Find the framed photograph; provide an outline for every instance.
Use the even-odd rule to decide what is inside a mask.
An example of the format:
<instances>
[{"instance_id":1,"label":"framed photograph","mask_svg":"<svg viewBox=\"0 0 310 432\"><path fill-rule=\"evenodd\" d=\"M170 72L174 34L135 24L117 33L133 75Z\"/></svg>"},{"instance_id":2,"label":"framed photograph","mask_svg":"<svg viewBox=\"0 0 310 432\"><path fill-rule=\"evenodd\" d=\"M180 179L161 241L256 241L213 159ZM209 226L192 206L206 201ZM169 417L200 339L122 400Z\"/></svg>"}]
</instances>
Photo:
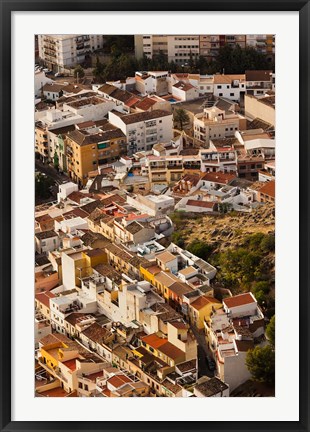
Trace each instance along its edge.
<instances>
[{"instance_id":1,"label":"framed photograph","mask_svg":"<svg viewBox=\"0 0 310 432\"><path fill-rule=\"evenodd\" d=\"M0 254L1 300L1 431L52 430L192 430L309 431L309 387L308 203L309 135L309 1L239 1L169 2L152 4L150 13L144 1L16 2L1 0L1 204L1 247Z\"/></svg>"}]
</instances>

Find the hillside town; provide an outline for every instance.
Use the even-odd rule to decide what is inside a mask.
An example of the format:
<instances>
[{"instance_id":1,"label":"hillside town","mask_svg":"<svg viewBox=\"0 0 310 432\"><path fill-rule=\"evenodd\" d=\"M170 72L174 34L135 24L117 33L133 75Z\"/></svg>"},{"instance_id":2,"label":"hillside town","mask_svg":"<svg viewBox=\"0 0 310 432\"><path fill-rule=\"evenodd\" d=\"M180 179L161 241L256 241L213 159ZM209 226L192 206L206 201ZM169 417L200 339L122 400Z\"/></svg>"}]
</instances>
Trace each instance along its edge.
<instances>
[{"instance_id":1,"label":"hillside town","mask_svg":"<svg viewBox=\"0 0 310 432\"><path fill-rule=\"evenodd\" d=\"M136 62L152 62L164 55L175 70L135 70L132 75L104 80L98 71L105 39L103 35L39 35L36 41L35 89L35 184L36 196L35 219L35 396L40 397L203 397L274 396L274 248L275 187L275 69L244 69L241 74L222 70L215 73L204 73L193 66L198 59L211 67L223 49L251 49L272 63L274 59L274 39L273 35L134 36L132 55ZM245 227L248 220L266 229L243 237L240 229L228 232L218 229L218 221L224 224L228 217ZM200 225L212 242L192 233L192 243L186 240L183 229L190 220ZM266 367L259 374L252 364L258 356ZM262 220L263 211L271 221ZM95 69L88 67L92 57ZM237 235L236 245L230 240Z\"/></svg>"}]
</instances>

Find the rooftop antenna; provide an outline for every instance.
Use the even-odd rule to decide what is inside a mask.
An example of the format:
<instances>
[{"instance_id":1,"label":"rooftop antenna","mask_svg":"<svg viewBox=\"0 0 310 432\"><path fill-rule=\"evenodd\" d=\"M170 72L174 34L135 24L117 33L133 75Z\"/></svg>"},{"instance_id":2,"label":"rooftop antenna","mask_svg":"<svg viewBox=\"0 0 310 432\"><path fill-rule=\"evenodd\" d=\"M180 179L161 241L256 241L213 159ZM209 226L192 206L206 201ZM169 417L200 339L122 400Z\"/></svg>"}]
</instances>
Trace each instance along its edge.
<instances>
[{"instance_id":1,"label":"rooftop antenna","mask_svg":"<svg viewBox=\"0 0 310 432\"><path fill-rule=\"evenodd\" d=\"M222 73L224 76L225 72L225 68L223 68L223 71Z\"/></svg>"}]
</instances>

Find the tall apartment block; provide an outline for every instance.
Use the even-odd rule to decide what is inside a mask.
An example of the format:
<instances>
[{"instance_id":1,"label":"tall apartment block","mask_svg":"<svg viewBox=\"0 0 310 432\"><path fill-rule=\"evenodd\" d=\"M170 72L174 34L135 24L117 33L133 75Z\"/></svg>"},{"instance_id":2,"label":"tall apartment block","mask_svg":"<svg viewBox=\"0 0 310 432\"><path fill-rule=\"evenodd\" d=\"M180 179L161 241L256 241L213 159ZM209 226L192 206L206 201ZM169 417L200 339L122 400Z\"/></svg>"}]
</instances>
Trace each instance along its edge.
<instances>
[{"instance_id":1,"label":"tall apartment block","mask_svg":"<svg viewBox=\"0 0 310 432\"><path fill-rule=\"evenodd\" d=\"M194 58L199 56L199 35L135 35L135 52L137 58L141 58L145 54L149 59L161 52L167 56L169 61L173 61L180 64L185 64L190 60L191 54Z\"/></svg>"},{"instance_id":2,"label":"tall apartment block","mask_svg":"<svg viewBox=\"0 0 310 432\"><path fill-rule=\"evenodd\" d=\"M275 47L275 35L241 35L135 35L135 52L137 58L142 58L145 54L149 59L161 52L168 56L168 61L173 61L179 64L187 64L192 54L194 58L201 55L209 60L213 60L216 56L220 48L226 45L233 47L238 45L242 48L248 46L252 46L260 52L268 55L271 60L274 59Z\"/></svg>"},{"instance_id":3,"label":"tall apartment block","mask_svg":"<svg viewBox=\"0 0 310 432\"><path fill-rule=\"evenodd\" d=\"M38 35L39 57L46 63L47 67L55 71L61 71L63 70L84 62L88 54L95 50L103 47L103 35L50 35L46 34L44 35Z\"/></svg>"}]
</instances>

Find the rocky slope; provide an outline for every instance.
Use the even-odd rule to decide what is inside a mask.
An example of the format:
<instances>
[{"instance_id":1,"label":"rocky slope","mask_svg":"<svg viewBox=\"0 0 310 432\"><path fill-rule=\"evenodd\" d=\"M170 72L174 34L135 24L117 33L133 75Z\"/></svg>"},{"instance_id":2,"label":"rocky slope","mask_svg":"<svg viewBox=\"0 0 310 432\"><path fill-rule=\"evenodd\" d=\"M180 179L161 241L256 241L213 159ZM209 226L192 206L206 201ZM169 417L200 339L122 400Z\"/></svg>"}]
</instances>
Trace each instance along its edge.
<instances>
[{"instance_id":1,"label":"rocky slope","mask_svg":"<svg viewBox=\"0 0 310 432\"><path fill-rule=\"evenodd\" d=\"M243 238L249 234L260 232L267 234L275 233L275 207L269 206L263 206L255 210L251 213L238 213L234 212L223 215L205 215L192 218L188 215L175 223L175 231L180 233L186 244L196 239L202 240L212 244L216 243L216 248L218 252L225 248L237 245L241 243Z\"/></svg>"}]
</instances>

